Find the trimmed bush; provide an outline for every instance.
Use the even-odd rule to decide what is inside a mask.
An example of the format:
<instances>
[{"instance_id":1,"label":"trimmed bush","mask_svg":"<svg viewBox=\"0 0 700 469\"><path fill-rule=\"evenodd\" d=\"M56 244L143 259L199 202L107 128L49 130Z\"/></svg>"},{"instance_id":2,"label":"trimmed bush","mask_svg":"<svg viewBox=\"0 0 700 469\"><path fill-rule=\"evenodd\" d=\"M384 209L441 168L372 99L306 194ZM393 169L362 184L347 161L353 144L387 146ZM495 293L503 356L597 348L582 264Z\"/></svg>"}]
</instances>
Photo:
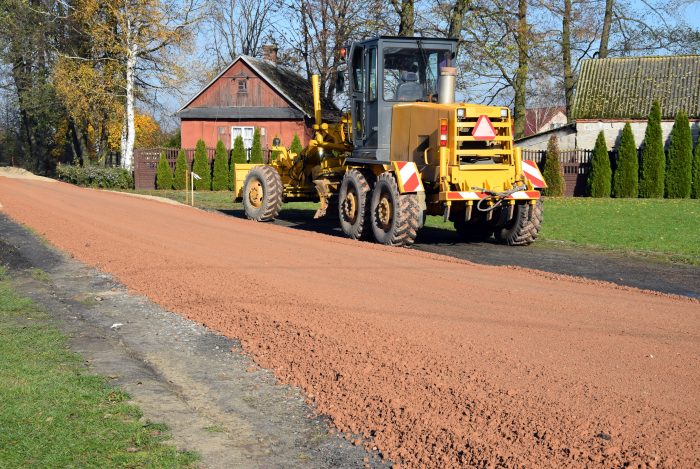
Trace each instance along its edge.
<instances>
[{"instance_id":1,"label":"trimmed bush","mask_svg":"<svg viewBox=\"0 0 700 469\"><path fill-rule=\"evenodd\" d=\"M693 180L692 184L691 197L695 199L700 199L700 137L696 144L694 152L693 165Z\"/></svg>"},{"instance_id":2,"label":"trimmed bush","mask_svg":"<svg viewBox=\"0 0 700 469\"><path fill-rule=\"evenodd\" d=\"M677 114L670 136L670 140L666 164L666 196L669 198L689 198L691 193L692 175L692 137L687 114L681 110Z\"/></svg>"},{"instance_id":3,"label":"trimmed bush","mask_svg":"<svg viewBox=\"0 0 700 469\"><path fill-rule=\"evenodd\" d=\"M623 129L618 150L617 163L613 179L612 196L619 198L636 198L638 195L638 178L639 170L637 149L630 124L626 123Z\"/></svg>"},{"instance_id":4,"label":"trimmed bush","mask_svg":"<svg viewBox=\"0 0 700 469\"><path fill-rule=\"evenodd\" d=\"M156 188L160 190L168 190L172 188L173 182L173 176L170 167L166 158L165 153L162 152L160 158L157 168L156 181Z\"/></svg>"},{"instance_id":5,"label":"trimmed bush","mask_svg":"<svg viewBox=\"0 0 700 469\"><path fill-rule=\"evenodd\" d=\"M59 164L56 169L56 175L59 180L80 186L97 188L112 189L131 189L134 185L132 173L128 169L116 167L112 168L108 167L88 166L84 167Z\"/></svg>"},{"instance_id":6,"label":"trimmed bush","mask_svg":"<svg viewBox=\"0 0 700 469\"><path fill-rule=\"evenodd\" d=\"M252 164L263 164L263 155L261 143L261 139L260 132L257 127L254 132L253 140L252 144L250 162Z\"/></svg>"},{"instance_id":7,"label":"trimmed bush","mask_svg":"<svg viewBox=\"0 0 700 469\"><path fill-rule=\"evenodd\" d=\"M543 171L543 176L548 187L542 190L544 195L551 196L562 196L564 191L564 183L563 174L560 162L560 154L557 136L551 136L548 142Z\"/></svg>"},{"instance_id":8,"label":"trimmed bush","mask_svg":"<svg viewBox=\"0 0 700 469\"><path fill-rule=\"evenodd\" d=\"M228 153L222 141L218 139L215 155L213 167L212 190L216 191L227 190L229 189L230 178L228 157Z\"/></svg>"},{"instance_id":9,"label":"trimmed bush","mask_svg":"<svg viewBox=\"0 0 700 469\"><path fill-rule=\"evenodd\" d=\"M662 198L664 195L664 184L665 158L661 124L661 109L659 103L655 101L652 106L647 123L641 158L641 168L639 186L639 196L643 198Z\"/></svg>"},{"instance_id":10,"label":"trimmed bush","mask_svg":"<svg viewBox=\"0 0 700 469\"><path fill-rule=\"evenodd\" d=\"M273 161L279 158L280 152L278 151L272 151L270 157L272 161ZM274 143L274 139L278 139L279 138L276 134L274 138L273 137L273 141ZM281 143L280 144L281 146Z\"/></svg>"},{"instance_id":11,"label":"trimmed bush","mask_svg":"<svg viewBox=\"0 0 700 469\"><path fill-rule=\"evenodd\" d=\"M233 150L232 155L232 163L247 163L247 157L242 136L238 135L240 136L235 137Z\"/></svg>"},{"instance_id":12,"label":"trimmed bush","mask_svg":"<svg viewBox=\"0 0 700 469\"><path fill-rule=\"evenodd\" d=\"M292 153L299 155L302 152L303 148L299 137L298 134L295 134L289 149L291 154Z\"/></svg>"},{"instance_id":13,"label":"trimmed bush","mask_svg":"<svg viewBox=\"0 0 700 469\"><path fill-rule=\"evenodd\" d=\"M609 197L611 193L611 181L612 175L609 155L602 130L598 135L594 149L591 164L591 169L588 180L588 189L590 197L599 197L597 198Z\"/></svg>"},{"instance_id":14,"label":"trimmed bush","mask_svg":"<svg viewBox=\"0 0 700 469\"><path fill-rule=\"evenodd\" d=\"M202 178L198 180L194 179L194 190L211 190L211 167L207 157L205 142L200 139L196 144L193 168L192 171Z\"/></svg>"},{"instance_id":15,"label":"trimmed bush","mask_svg":"<svg viewBox=\"0 0 700 469\"><path fill-rule=\"evenodd\" d=\"M186 184L187 173L187 161L184 150L180 149L178 153L173 179L173 188L177 190L185 190L187 183Z\"/></svg>"}]
</instances>

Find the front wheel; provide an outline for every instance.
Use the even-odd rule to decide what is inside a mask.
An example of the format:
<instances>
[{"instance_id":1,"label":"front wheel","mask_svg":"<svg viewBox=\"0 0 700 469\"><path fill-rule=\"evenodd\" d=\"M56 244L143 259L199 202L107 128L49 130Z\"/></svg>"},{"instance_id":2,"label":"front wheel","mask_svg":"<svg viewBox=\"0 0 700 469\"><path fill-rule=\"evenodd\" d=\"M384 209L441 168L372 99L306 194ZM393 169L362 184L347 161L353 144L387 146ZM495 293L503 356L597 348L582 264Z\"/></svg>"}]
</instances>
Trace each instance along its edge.
<instances>
[{"instance_id":1,"label":"front wheel","mask_svg":"<svg viewBox=\"0 0 700 469\"><path fill-rule=\"evenodd\" d=\"M498 242L512 246L517 246L528 245L537 240L543 219L543 206L542 199L538 199L534 205L528 203L516 205L513 219L504 226L497 229L494 234Z\"/></svg>"},{"instance_id":2,"label":"front wheel","mask_svg":"<svg viewBox=\"0 0 700 469\"><path fill-rule=\"evenodd\" d=\"M244 209L247 218L256 221L271 221L278 215L282 205L283 187L279 173L273 167L264 165L252 168L249 172L244 182L242 197Z\"/></svg>"},{"instance_id":3,"label":"front wheel","mask_svg":"<svg viewBox=\"0 0 700 469\"><path fill-rule=\"evenodd\" d=\"M371 203L371 227L376 241L382 244L394 246L411 246L414 242L421 223L421 212L416 193L400 194L394 175L388 171L379 176L372 192Z\"/></svg>"},{"instance_id":4,"label":"front wheel","mask_svg":"<svg viewBox=\"0 0 700 469\"><path fill-rule=\"evenodd\" d=\"M339 192L338 199L338 212L342 231L349 237L353 239L364 239L368 237L370 221L369 199L371 188L368 177L361 171L356 169L352 169L347 172L343 178Z\"/></svg>"}]
</instances>

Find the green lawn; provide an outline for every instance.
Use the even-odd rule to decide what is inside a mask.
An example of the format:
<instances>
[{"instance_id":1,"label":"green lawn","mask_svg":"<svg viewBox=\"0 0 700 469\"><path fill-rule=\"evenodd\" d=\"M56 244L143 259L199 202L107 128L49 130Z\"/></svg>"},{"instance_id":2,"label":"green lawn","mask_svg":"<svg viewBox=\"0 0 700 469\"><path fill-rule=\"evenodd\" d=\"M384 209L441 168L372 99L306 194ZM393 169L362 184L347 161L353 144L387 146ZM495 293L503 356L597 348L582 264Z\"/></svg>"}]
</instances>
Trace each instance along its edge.
<instances>
[{"instance_id":1,"label":"green lawn","mask_svg":"<svg viewBox=\"0 0 700 469\"><path fill-rule=\"evenodd\" d=\"M545 219L541 233L540 241L594 249L617 251L683 263L700 265L700 200L624 199L558 198L547 198L544 205ZM209 209L242 210L242 203L232 201L232 192L197 192L195 196L196 206ZM166 197L183 202L185 194L181 191L135 191L139 193ZM286 203L283 209L308 210L310 218L318 204L306 202ZM443 222L441 217L431 217L427 219L426 226L443 229L452 230L452 224Z\"/></svg>"},{"instance_id":2,"label":"green lawn","mask_svg":"<svg viewBox=\"0 0 700 469\"><path fill-rule=\"evenodd\" d=\"M0 266L0 384L0 467L194 467L197 456L191 453L180 453L171 445L163 442L168 439L167 427L159 424L145 424L139 420L141 415L138 408L127 403L128 395L119 389L107 386L103 378L86 374L80 357L68 350L65 337L50 323L47 315L37 310L30 300L17 295L7 277L6 270Z\"/></svg>"}]
</instances>

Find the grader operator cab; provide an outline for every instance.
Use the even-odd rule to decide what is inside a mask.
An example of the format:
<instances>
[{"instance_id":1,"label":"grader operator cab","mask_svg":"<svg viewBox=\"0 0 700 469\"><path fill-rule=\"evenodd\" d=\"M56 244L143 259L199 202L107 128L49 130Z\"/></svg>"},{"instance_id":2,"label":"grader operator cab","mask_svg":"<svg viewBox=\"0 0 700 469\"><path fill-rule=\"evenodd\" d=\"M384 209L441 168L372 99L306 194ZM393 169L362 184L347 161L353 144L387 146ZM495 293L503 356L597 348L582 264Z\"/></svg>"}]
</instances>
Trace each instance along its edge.
<instances>
[{"instance_id":1,"label":"grader operator cab","mask_svg":"<svg viewBox=\"0 0 700 469\"><path fill-rule=\"evenodd\" d=\"M408 246L413 243L427 215L439 215L452 222L460 235L469 240L483 240L493 235L497 241L511 245L526 245L536 240L542 220L542 204L539 189L547 186L536 164L522 160L519 149L513 146L512 123L509 108L455 102L456 69L452 67L456 41L444 39L380 37L353 44L349 49L346 71L340 71L336 88L342 92L347 75L349 110L337 123L322 122L317 75L312 78L314 105L314 137L300 154L294 154L274 141L274 149L280 156L268 165L253 167L248 173L240 195L248 218L259 221L275 219L284 200L321 200L316 216L337 215L342 232L354 239L373 239L382 244Z\"/></svg>"}]
</instances>

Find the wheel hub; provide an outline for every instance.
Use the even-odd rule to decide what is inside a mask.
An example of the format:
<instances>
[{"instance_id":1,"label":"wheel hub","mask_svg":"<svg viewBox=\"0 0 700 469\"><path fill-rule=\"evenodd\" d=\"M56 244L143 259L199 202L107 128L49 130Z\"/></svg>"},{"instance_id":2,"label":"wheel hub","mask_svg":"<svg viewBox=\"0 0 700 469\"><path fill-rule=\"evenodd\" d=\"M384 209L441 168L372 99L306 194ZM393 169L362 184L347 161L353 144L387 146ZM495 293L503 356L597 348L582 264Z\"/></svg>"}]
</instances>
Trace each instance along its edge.
<instances>
[{"instance_id":1,"label":"wheel hub","mask_svg":"<svg viewBox=\"0 0 700 469\"><path fill-rule=\"evenodd\" d=\"M357 213L357 199L353 191L348 191L342 205L343 211L343 215L345 219L351 222L355 221Z\"/></svg>"},{"instance_id":2,"label":"wheel hub","mask_svg":"<svg viewBox=\"0 0 700 469\"><path fill-rule=\"evenodd\" d=\"M248 196L250 203L256 208L262 206L263 196L264 194L262 184L256 180L251 185Z\"/></svg>"},{"instance_id":3,"label":"wheel hub","mask_svg":"<svg viewBox=\"0 0 700 469\"><path fill-rule=\"evenodd\" d=\"M391 201L384 194L380 200L377 209L377 217L380 225L385 229L390 226L392 219L393 214Z\"/></svg>"}]
</instances>

